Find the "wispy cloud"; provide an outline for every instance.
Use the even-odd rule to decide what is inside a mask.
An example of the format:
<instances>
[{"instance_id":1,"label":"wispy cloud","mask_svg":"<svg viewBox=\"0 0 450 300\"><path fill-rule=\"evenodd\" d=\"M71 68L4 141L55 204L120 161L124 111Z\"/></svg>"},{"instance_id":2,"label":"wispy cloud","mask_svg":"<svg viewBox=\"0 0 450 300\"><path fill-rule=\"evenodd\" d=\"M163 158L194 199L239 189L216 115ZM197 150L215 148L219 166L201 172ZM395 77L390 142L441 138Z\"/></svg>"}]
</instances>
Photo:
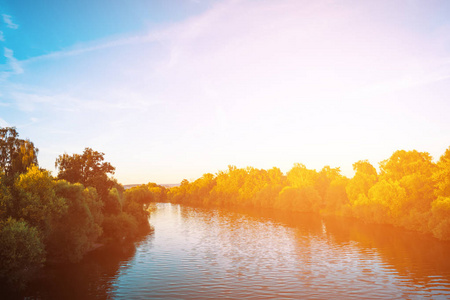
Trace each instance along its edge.
<instances>
[{"instance_id":1,"label":"wispy cloud","mask_svg":"<svg viewBox=\"0 0 450 300\"><path fill-rule=\"evenodd\" d=\"M53 91L46 90L34 89L27 87L16 87L7 93L6 97L12 100L16 107L23 112L33 112L37 110L47 110L55 113L64 112L74 113L77 112L98 112L115 111L134 110L138 109L144 111L153 106L160 103L157 101L147 101L138 93L128 90L112 89L108 92L105 91L104 99L97 96L88 96L84 95L80 96L73 95L66 93L57 93ZM127 102L122 100L127 98ZM11 106L8 102L6 105Z\"/></svg>"},{"instance_id":2,"label":"wispy cloud","mask_svg":"<svg viewBox=\"0 0 450 300\"><path fill-rule=\"evenodd\" d=\"M19 92L13 92L8 96L13 99L20 111L25 112L32 112L39 108L59 105L57 104L63 105L68 109L72 106L71 103L73 101L66 101L70 99L63 99L61 96L60 98L31 93Z\"/></svg>"},{"instance_id":3,"label":"wispy cloud","mask_svg":"<svg viewBox=\"0 0 450 300\"><path fill-rule=\"evenodd\" d=\"M4 119L0 118L0 127L9 127L10 126Z\"/></svg>"},{"instance_id":4,"label":"wispy cloud","mask_svg":"<svg viewBox=\"0 0 450 300\"><path fill-rule=\"evenodd\" d=\"M13 29L17 29L20 27L12 21L12 16L4 14L2 14L3 20L7 27Z\"/></svg>"},{"instance_id":5,"label":"wispy cloud","mask_svg":"<svg viewBox=\"0 0 450 300\"><path fill-rule=\"evenodd\" d=\"M6 64L2 67L4 68L0 68L0 79L4 79L8 77L13 74L22 74L24 71L22 67L21 68L21 63L14 57L14 53L11 49L4 47L4 56L6 59Z\"/></svg>"},{"instance_id":6,"label":"wispy cloud","mask_svg":"<svg viewBox=\"0 0 450 300\"><path fill-rule=\"evenodd\" d=\"M124 38L107 41L95 41L90 44L84 44L80 46L76 46L72 48L54 52L47 54L35 57L22 61L24 64L33 63L39 61L51 59L57 59L67 57L76 56L92 52L99 51L122 46L128 46L157 41L161 38L161 32L152 32L148 34L137 35Z\"/></svg>"},{"instance_id":7,"label":"wispy cloud","mask_svg":"<svg viewBox=\"0 0 450 300\"><path fill-rule=\"evenodd\" d=\"M0 41L4 41L3 42L5 41L4 35L2 31L0 31Z\"/></svg>"}]
</instances>

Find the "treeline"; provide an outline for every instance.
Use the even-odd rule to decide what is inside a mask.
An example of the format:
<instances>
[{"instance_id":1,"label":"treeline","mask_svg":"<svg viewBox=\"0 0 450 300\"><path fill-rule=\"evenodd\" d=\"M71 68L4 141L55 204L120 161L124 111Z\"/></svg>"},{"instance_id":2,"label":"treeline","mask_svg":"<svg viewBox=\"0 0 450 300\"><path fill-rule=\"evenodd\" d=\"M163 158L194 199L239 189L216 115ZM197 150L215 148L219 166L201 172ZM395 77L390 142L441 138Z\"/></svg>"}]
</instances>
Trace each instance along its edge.
<instances>
[{"instance_id":1,"label":"treeline","mask_svg":"<svg viewBox=\"0 0 450 300\"><path fill-rule=\"evenodd\" d=\"M108 176L114 174L115 168L109 163L104 161L104 154L88 148L81 154L63 154L58 157L55 164L58 170L58 177L53 177L50 172L38 167L37 155L38 150L31 141L19 139L16 128L0 128L0 279L12 283L24 282L46 262L77 262L88 252L101 245L116 244L131 240L140 234L149 230L148 213L144 208L147 200L142 199L140 189L124 190L123 186Z\"/></svg>"},{"instance_id":2,"label":"treeline","mask_svg":"<svg viewBox=\"0 0 450 300\"><path fill-rule=\"evenodd\" d=\"M227 171L221 171L214 175L209 173L192 182L183 179L180 186L171 188L168 193L168 201L176 203L228 206L243 206L282 209L287 211L308 212L354 217L367 222L389 224L425 233L429 233L439 239L450 240L450 147L436 164L427 152L397 150L389 159L380 162L380 173L367 161L359 161L353 164L355 175L350 179L342 175L339 168L325 167L319 171L308 169L303 164L296 164L285 176L277 167L267 170L248 167L243 170L230 165Z\"/></svg>"}]
</instances>

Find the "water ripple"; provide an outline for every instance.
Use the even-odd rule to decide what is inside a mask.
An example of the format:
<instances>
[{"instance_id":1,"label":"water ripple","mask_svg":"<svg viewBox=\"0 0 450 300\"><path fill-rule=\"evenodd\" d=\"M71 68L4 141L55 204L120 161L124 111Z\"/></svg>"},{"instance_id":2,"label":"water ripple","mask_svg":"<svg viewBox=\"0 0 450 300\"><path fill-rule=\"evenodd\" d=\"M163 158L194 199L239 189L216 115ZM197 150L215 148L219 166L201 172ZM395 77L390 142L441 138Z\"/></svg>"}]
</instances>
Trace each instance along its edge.
<instances>
[{"instance_id":1,"label":"water ripple","mask_svg":"<svg viewBox=\"0 0 450 300\"><path fill-rule=\"evenodd\" d=\"M135 252L114 258L96 258L89 261L76 272L67 271L59 282L65 282L64 290L68 289L68 282L73 282L73 295L66 291L45 295L41 299L147 299L265 299L269 298L288 299L450 299L450 261L446 258L450 250L450 244L398 230L392 227L371 226L337 218L323 218L306 214L288 214L276 212L243 212L187 207L168 204L157 204L156 210L152 214L150 220L155 232L139 243ZM73 280L75 272L80 274L77 280Z\"/></svg>"},{"instance_id":2,"label":"water ripple","mask_svg":"<svg viewBox=\"0 0 450 300\"><path fill-rule=\"evenodd\" d=\"M150 221L155 228L155 234L150 241L141 243L136 252L135 259L122 266L111 295L118 299L162 298L203 299L219 298L228 299L294 298L399 299L446 298L450 296L449 276L433 274L433 268L422 278L414 276L418 272L401 260L398 266L378 248L362 246L360 242L353 240L336 242L340 237L331 235L332 229L319 221L292 226L278 222L239 213L159 204Z\"/></svg>"}]
</instances>

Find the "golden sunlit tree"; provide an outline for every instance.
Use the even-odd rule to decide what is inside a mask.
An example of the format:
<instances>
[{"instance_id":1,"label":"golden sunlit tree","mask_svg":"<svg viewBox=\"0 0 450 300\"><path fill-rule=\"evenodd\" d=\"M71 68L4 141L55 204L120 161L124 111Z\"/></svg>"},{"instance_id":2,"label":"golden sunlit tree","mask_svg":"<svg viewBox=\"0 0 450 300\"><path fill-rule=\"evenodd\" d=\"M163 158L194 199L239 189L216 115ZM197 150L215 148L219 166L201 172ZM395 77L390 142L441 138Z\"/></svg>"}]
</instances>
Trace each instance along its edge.
<instances>
[{"instance_id":1,"label":"golden sunlit tree","mask_svg":"<svg viewBox=\"0 0 450 300\"><path fill-rule=\"evenodd\" d=\"M404 206L407 201L405 189L400 186L399 182L383 179L375 184L369 191L367 204L369 213L361 217L368 221L376 222L378 223L401 224L400 219L404 210Z\"/></svg>"},{"instance_id":2,"label":"golden sunlit tree","mask_svg":"<svg viewBox=\"0 0 450 300\"><path fill-rule=\"evenodd\" d=\"M353 164L353 169L355 173L354 177L350 180L346 188L347 193L350 203L354 206L358 201L359 199L363 199L368 197L368 193L371 187L378 181L378 177L376 169L366 160L362 160Z\"/></svg>"},{"instance_id":3,"label":"golden sunlit tree","mask_svg":"<svg viewBox=\"0 0 450 300\"><path fill-rule=\"evenodd\" d=\"M266 170L249 167L242 169L231 166L225 171L219 171L216 175L208 174L192 182L185 180L177 187L171 188L167 194L169 201L190 204L245 206L273 208L289 211L321 213L355 217L367 222L391 224L426 233L431 233L439 239L450 239L450 147L435 165L432 160L431 156L425 152L398 150L388 159L380 163L380 173L365 159L352 164L356 174L350 179L340 174L340 169L326 166L319 172L308 169L302 164L297 164L285 175L277 168Z\"/></svg>"},{"instance_id":4,"label":"golden sunlit tree","mask_svg":"<svg viewBox=\"0 0 450 300\"><path fill-rule=\"evenodd\" d=\"M431 203L431 210L432 216L429 225L430 229L435 236L441 239L450 240L450 146L441 157L437 164L433 177L435 184L435 195L437 198Z\"/></svg>"},{"instance_id":5,"label":"golden sunlit tree","mask_svg":"<svg viewBox=\"0 0 450 300\"><path fill-rule=\"evenodd\" d=\"M256 207L272 208L278 200L279 194L283 188L287 185L287 181L286 177L279 168L274 167L267 171L267 177L263 187L254 195L252 203Z\"/></svg>"},{"instance_id":6,"label":"golden sunlit tree","mask_svg":"<svg viewBox=\"0 0 450 300\"><path fill-rule=\"evenodd\" d=\"M398 183L400 187L404 189L406 194L406 200L403 201L401 216L401 220L402 226L412 229L424 232L428 232L428 221L430 217L431 204L435 198L434 191L435 182L433 176L437 166L432 161L432 157L426 152L419 152L415 150L410 151L400 150L395 152L389 159L381 162L380 167L381 173L380 177L384 180L394 183ZM394 203L399 201L392 200Z\"/></svg>"},{"instance_id":7,"label":"golden sunlit tree","mask_svg":"<svg viewBox=\"0 0 450 300\"><path fill-rule=\"evenodd\" d=\"M291 187L300 188L308 186L314 186L318 176L318 173L314 170L307 169L305 165L298 163L296 163L292 169L287 173L287 179Z\"/></svg>"},{"instance_id":8,"label":"golden sunlit tree","mask_svg":"<svg viewBox=\"0 0 450 300\"><path fill-rule=\"evenodd\" d=\"M219 205L239 205L239 190L244 184L248 174L246 170L242 169L239 169L234 166L229 166L227 171L223 172L223 171L218 172L216 178L216 185L211 192L211 199L212 203Z\"/></svg>"},{"instance_id":9,"label":"golden sunlit tree","mask_svg":"<svg viewBox=\"0 0 450 300\"><path fill-rule=\"evenodd\" d=\"M347 195L346 188L349 182L348 178L342 175L338 175L332 179L327 190L324 201L325 203L324 208L324 212L328 214L332 214L344 216L351 216L351 208L349 200Z\"/></svg>"}]
</instances>

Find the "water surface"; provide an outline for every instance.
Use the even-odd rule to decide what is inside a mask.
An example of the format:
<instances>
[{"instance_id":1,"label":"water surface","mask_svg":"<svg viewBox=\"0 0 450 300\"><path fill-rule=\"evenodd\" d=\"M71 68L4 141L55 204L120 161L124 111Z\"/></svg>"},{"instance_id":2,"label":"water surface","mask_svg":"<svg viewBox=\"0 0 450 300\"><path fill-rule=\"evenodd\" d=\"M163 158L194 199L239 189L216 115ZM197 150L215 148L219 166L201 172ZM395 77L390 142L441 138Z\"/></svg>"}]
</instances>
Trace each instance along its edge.
<instances>
[{"instance_id":1,"label":"water surface","mask_svg":"<svg viewBox=\"0 0 450 300\"><path fill-rule=\"evenodd\" d=\"M34 299L107 299L179 298L188 299L219 298L250 299L275 298L334 299L338 298L393 299L445 299L450 298L450 262L448 258L450 244L422 235L388 226L368 225L342 218L326 218L309 214L294 214L266 211L242 211L191 207L168 204L157 204L150 220L156 231L136 244L136 249L99 251L90 255L80 264L61 266L46 269L41 279L31 285L26 295Z\"/></svg>"}]
</instances>

